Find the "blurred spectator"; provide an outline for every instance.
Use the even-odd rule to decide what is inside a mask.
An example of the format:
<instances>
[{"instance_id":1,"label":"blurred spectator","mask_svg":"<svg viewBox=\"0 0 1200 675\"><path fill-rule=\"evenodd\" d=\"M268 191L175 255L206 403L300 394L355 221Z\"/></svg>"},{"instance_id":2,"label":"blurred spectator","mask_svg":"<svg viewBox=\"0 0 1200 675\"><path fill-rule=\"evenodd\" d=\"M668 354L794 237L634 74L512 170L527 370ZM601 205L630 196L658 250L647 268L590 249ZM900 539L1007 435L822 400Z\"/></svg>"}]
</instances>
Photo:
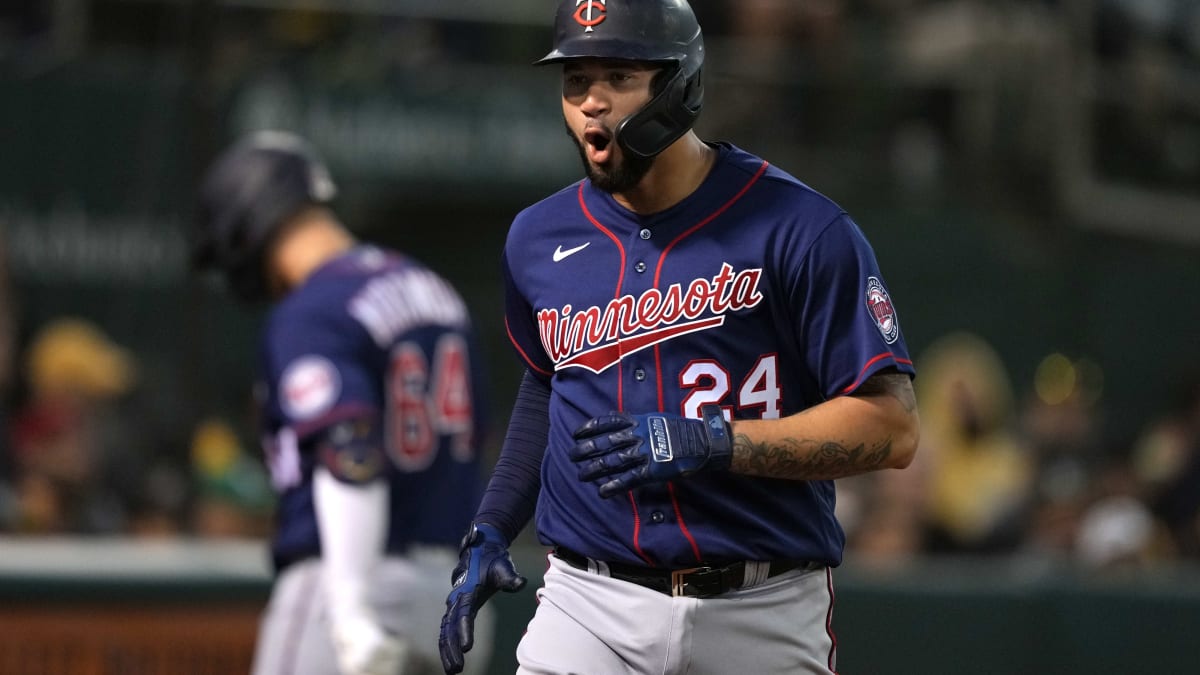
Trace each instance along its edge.
<instances>
[{"instance_id":1,"label":"blurred spectator","mask_svg":"<svg viewBox=\"0 0 1200 675\"><path fill-rule=\"evenodd\" d=\"M127 534L141 538L170 538L184 535L191 491L186 475L176 463L167 457L158 457L147 462L146 466L138 471L140 479L137 483L137 490L128 500L128 515Z\"/></svg>"},{"instance_id":2,"label":"blurred spectator","mask_svg":"<svg viewBox=\"0 0 1200 675\"><path fill-rule=\"evenodd\" d=\"M1033 457L1014 429L1012 388L1007 372L993 348L981 338L966 332L947 335L931 345L918 362L919 377L915 383L922 419L922 448L917 456L923 455L929 469L928 551L950 553L1002 553L1016 550L1024 536L1033 485Z\"/></svg>"},{"instance_id":3,"label":"blurred spectator","mask_svg":"<svg viewBox=\"0 0 1200 675\"><path fill-rule=\"evenodd\" d=\"M1149 560L1155 522L1151 513L1141 501L1129 496L1113 496L1098 501L1082 514L1075 543L1077 559L1089 568L1107 568L1136 567Z\"/></svg>"},{"instance_id":4,"label":"blurred spectator","mask_svg":"<svg viewBox=\"0 0 1200 675\"><path fill-rule=\"evenodd\" d=\"M1181 556L1200 561L1200 374L1192 374L1184 379L1178 396L1165 416L1150 423L1133 450L1134 471L1148 489L1147 499L1157 516L1168 528Z\"/></svg>"},{"instance_id":5,"label":"blurred spectator","mask_svg":"<svg viewBox=\"0 0 1200 675\"><path fill-rule=\"evenodd\" d=\"M1098 367L1085 359L1072 360L1059 352L1043 358L1036 369L1033 386L1023 406L1021 417L1021 433L1036 459L1035 501L1026 546L1027 552L1050 559L1069 560L1075 553L1081 520L1093 497L1093 491L1104 460L1097 406L1100 397L1102 376Z\"/></svg>"},{"instance_id":6,"label":"blurred spectator","mask_svg":"<svg viewBox=\"0 0 1200 675\"><path fill-rule=\"evenodd\" d=\"M196 496L191 511L191 532L198 536L208 538L244 537L265 538L269 531L274 500L269 483L261 463L249 456L244 450L232 426L222 418L210 418L201 422L194 431L191 448L191 457Z\"/></svg>"},{"instance_id":7,"label":"blurred spectator","mask_svg":"<svg viewBox=\"0 0 1200 675\"><path fill-rule=\"evenodd\" d=\"M927 507L928 475L928 462L919 456L905 471L883 472L838 480L837 516L847 535L847 548L858 563L866 567L883 568L899 567L911 562L924 552L925 540L925 511Z\"/></svg>"},{"instance_id":8,"label":"blurred spectator","mask_svg":"<svg viewBox=\"0 0 1200 675\"><path fill-rule=\"evenodd\" d=\"M96 326L80 319L66 318L47 323L34 337L23 360L29 393L13 422L14 486L20 514L15 529L28 533L116 533L125 530L128 516L119 486L127 486L135 460L126 453L134 446L126 421L118 411L117 401L136 386L138 369L132 356L113 342Z\"/></svg>"},{"instance_id":9,"label":"blurred spectator","mask_svg":"<svg viewBox=\"0 0 1200 675\"><path fill-rule=\"evenodd\" d=\"M1095 571L1134 571L1174 555L1174 549L1164 528L1156 519L1147 505L1137 477L1127 462L1122 459L1111 462L1099 472L1091 487L1092 498L1081 511L1073 545L1073 560L1087 569Z\"/></svg>"}]
</instances>

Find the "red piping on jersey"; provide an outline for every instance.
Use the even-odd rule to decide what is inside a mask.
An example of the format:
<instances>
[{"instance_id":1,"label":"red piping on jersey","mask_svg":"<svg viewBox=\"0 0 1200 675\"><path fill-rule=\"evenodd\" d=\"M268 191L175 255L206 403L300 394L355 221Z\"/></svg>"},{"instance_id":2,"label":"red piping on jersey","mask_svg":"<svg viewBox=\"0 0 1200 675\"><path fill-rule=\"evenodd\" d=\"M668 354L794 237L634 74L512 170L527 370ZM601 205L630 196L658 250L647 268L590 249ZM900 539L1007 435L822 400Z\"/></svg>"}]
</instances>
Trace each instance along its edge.
<instances>
[{"instance_id":1,"label":"red piping on jersey","mask_svg":"<svg viewBox=\"0 0 1200 675\"><path fill-rule=\"evenodd\" d=\"M584 215L593 225L612 240L616 246L620 255L620 270L614 298L620 298L626 261L626 254L620 241L609 229L604 226L593 216L588 208L584 198L584 182L580 181L577 193L579 204ZM623 390L622 363L620 359L620 353L618 353L617 369L617 411L623 411Z\"/></svg>"},{"instance_id":2,"label":"red piping on jersey","mask_svg":"<svg viewBox=\"0 0 1200 675\"><path fill-rule=\"evenodd\" d=\"M656 269L653 287L657 289L661 276L661 269L667 253L677 243L717 217L743 196L765 171L769 164L764 160L755 175L728 201L711 214L677 237L662 252ZM583 192L584 183L580 182L577 193L582 212L594 226L609 237L617 247L620 254L620 271L614 299L620 297L626 261L626 255L620 240L594 217L588 209ZM653 564L642 550L639 543L640 529L640 520L635 499L631 490L629 496L634 518L634 530L633 545L639 556L649 564ZM656 345L654 349L658 386L658 408L661 412L663 408L662 370L660 348ZM691 544L694 552L699 560L699 549L683 521L672 489L672 500L681 529ZM618 387L617 398L618 410L623 410L622 361L618 357Z\"/></svg>"},{"instance_id":3,"label":"red piping on jersey","mask_svg":"<svg viewBox=\"0 0 1200 675\"><path fill-rule=\"evenodd\" d=\"M667 255L675 245L719 216L745 195L748 191L766 171L770 163L764 160L756 172L735 195L709 215L690 228L680 234L663 249L656 266L653 287L657 289L660 283L662 269ZM679 528L690 544L697 561L702 559L697 543L684 522L672 483L668 483L672 503L677 519ZM665 411L662 362L660 345L654 345L654 358L657 377L657 387L658 409L661 413Z\"/></svg>"},{"instance_id":4,"label":"red piping on jersey","mask_svg":"<svg viewBox=\"0 0 1200 675\"><path fill-rule=\"evenodd\" d=\"M661 254L656 268L653 287L657 289L661 278L661 271L667 255L676 244L719 216L747 193L750 188L765 172L769 165L764 159L756 172L748 181L734 196L708 216L678 236L665 247ZM663 381L660 348L656 345L654 349L654 354L657 379L658 410L663 413L664 403Z\"/></svg>"},{"instance_id":5,"label":"red piping on jersey","mask_svg":"<svg viewBox=\"0 0 1200 675\"><path fill-rule=\"evenodd\" d=\"M679 503L677 499L673 482L668 482L667 485L670 495L671 501L680 529L690 544L694 554L697 563L702 562L702 557L697 543L687 527L683 517Z\"/></svg>"},{"instance_id":6,"label":"red piping on jersey","mask_svg":"<svg viewBox=\"0 0 1200 675\"><path fill-rule=\"evenodd\" d=\"M640 518L635 498L632 490L627 492L630 502L634 522L633 543L634 548L638 555L649 565L653 566L655 562L641 549L639 541L640 533Z\"/></svg>"},{"instance_id":7,"label":"red piping on jersey","mask_svg":"<svg viewBox=\"0 0 1200 675\"><path fill-rule=\"evenodd\" d=\"M891 358L900 364L911 365L912 361L909 359L895 357L894 353L890 352L886 352L878 355L867 361L860 371L856 380L842 390L840 394L846 394L855 389L861 383L866 372L872 365L881 360L887 358Z\"/></svg>"},{"instance_id":8,"label":"red piping on jersey","mask_svg":"<svg viewBox=\"0 0 1200 675\"><path fill-rule=\"evenodd\" d=\"M553 372L546 371L534 364L532 360L521 347L512 334L507 317L505 317L505 330L510 340L522 358L530 368L538 372L547 376L552 376Z\"/></svg>"},{"instance_id":9,"label":"red piping on jersey","mask_svg":"<svg viewBox=\"0 0 1200 675\"><path fill-rule=\"evenodd\" d=\"M831 640L831 645L828 656L827 665L830 671L836 675L836 656L837 640L832 625L832 618L835 599L831 569L826 566L827 588L829 593L830 601L826 619L826 631Z\"/></svg>"}]
</instances>

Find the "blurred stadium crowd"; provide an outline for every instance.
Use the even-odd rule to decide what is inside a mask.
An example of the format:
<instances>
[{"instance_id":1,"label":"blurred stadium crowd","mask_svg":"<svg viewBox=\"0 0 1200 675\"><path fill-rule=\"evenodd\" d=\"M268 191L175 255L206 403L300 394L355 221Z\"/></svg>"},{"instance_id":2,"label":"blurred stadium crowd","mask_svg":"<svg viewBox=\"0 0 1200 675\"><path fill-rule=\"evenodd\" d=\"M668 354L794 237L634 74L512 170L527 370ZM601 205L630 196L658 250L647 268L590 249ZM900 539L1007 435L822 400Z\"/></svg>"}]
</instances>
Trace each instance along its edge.
<instances>
[{"instance_id":1,"label":"blurred stadium crowd","mask_svg":"<svg viewBox=\"0 0 1200 675\"><path fill-rule=\"evenodd\" d=\"M1102 139L1089 166L1108 177L1200 197L1200 4L1186 0L1008 0L1000 3L959 0L697 0L693 3L713 41L713 73L724 92L703 121L710 133L803 165L816 155L827 170L814 184L838 192L856 182L882 188L897 199L938 201L945 190L974 191L984 207L1010 198L1044 211L1063 167L1058 73L1041 66L1075 57L1062 41L1063 22L1082 13L1091 29L1090 57L1114 72L1118 84L1099 92L1092 128ZM955 329L909 343L919 351L917 389L923 425L922 449L911 469L840 481L838 510L849 539L848 556L865 563L895 564L924 555L1003 555L1094 569L1120 569L1176 561L1200 562L1200 374L1179 370L1156 396L1156 412L1132 423L1135 434L1106 434L1105 371L1087 359L1050 353L1027 385L1019 382L987 334ZM158 393L136 350L121 344L94 319L68 314L22 326L22 290L5 264L5 228L0 229L0 533L29 536L59 534L165 537L260 537L266 532L272 504L269 483L242 417L195 415L167 453L150 417ZM416 10L440 3L408 3L381 22L366 14L348 20L318 3L243 3L57 0L7 3L0 17L0 59L29 65L40 59L75 58L94 41L125 46L155 42L134 36L140 27L175 26L172 12L238 10L256 19L215 34L212 74L232 80L251 65L254 39L301 51L312 75L336 81L372 76L371 68L426 68L446 62L497 59L525 63L540 32L428 18ZM861 78L884 71L874 88L921 82L921 96L885 97L883 107L864 106ZM63 27L62 16L88 11L111 22L97 23L90 38ZM884 156L847 150L880 139L849 135L848 125L886 137ZM513 14L542 22L543 2L506 2ZM884 58L861 47L872 39L898 46ZM1197 338L1194 298L1182 307ZM1200 247L1197 231L1184 232L1184 246ZM901 309L923 298L900 296ZM854 89L840 84L847 77L860 78ZM846 109L871 119L846 120Z\"/></svg>"},{"instance_id":2,"label":"blurred stadium crowd","mask_svg":"<svg viewBox=\"0 0 1200 675\"><path fill-rule=\"evenodd\" d=\"M1168 407L1147 423L1127 447L1105 436L1099 372L1095 364L1054 353L1042 360L1029 391L1016 391L1004 364L985 338L969 333L952 333L937 340L918 357L916 387L922 420L922 444L914 465L908 470L839 481L839 514L857 560L890 564L924 554L1019 556L1034 565L1077 567L1083 569L1129 569L1176 560L1200 561L1200 376L1182 377Z\"/></svg>"},{"instance_id":3,"label":"blurred stadium crowd","mask_svg":"<svg viewBox=\"0 0 1200 675\"><path fill-rule=\"evenodd\" d=\"M922 448L912 468L840 481L838 510L849 539L849 554L861 563L892 565L923 555L1009 555L1053 565L1122 569L1177 560L1200 561L1200 376L1182 379L1169 407L1147 422L1132 446L1116 448L1103 434L1100 379L1095 364L1053 353L1039 365L1032 389L1017 392L997 352L980 336L962 331L938 339L919 356L917 388L923 428ZM147 393L139 386L137 357L85 319L62 318L44 326L20 354L9 334L0 343L1 382L10 393L16 380L24 379L23 396L1 411L3 466L0 483L0 532L24 535L93 535L259 537L265 533L272 503L267 479L252 448L245 448L230 420L206 419L195 426L183 465L149 447L136 402Z\"/></svg>"},{"instance_id":4,"label":"blurred stadium crowd","mask_svg":"<svg viewBox=\"0 0 1200 675\"><path fill-rule=\"evenodd\" d=\"M0 482L0 532L22 535L102 535L228 537L261 537L266 534L273 499L260 458L244 445L230 419L204 419L194 429L183 455L159 447L144 416L144 397L154 395L140 384L137 355L117 344L94 323L77 317L64 317L45 324L21 354L13 356L11 340L2 340L0 382L7 394L19 379L21 395L8 398L16 404L0 410L0 458L3 478Z\"/></svg>"}]
</instances>

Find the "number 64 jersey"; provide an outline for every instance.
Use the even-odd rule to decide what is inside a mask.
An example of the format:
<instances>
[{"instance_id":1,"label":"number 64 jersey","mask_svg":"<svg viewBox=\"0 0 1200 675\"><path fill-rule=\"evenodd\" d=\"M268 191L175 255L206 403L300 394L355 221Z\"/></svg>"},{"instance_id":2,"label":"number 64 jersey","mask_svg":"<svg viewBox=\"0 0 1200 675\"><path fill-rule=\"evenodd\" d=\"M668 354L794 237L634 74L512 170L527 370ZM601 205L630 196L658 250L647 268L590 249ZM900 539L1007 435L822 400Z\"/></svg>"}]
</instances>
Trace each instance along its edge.
<instances>
[{"instance_id":1,"label":"number 64 jersey","mask_svg":"<svg viewBox=\"0 0 1200 675\"><path fill-rule=\"evenodd\" d=\"M391 483L387 553L398 554L415 544L456 546L476 507L481 487L477 446L483 434L484 387L467 308L458 293L444 279L412 259L372 246L360 246L322 266L270 312L260 344L260 380L257 393L267 461L278 499L272 554L277 568L321 552L312 489L313 470L321 461L321 445L345 430L347 421L357 421L372 429L362 468L350 461L346 473L367 467Z\"/></svg>"},{"instance_id":2,"label":"number 64 jersey","mask_svg":"<svg viewBox=\"0 0 1200 675\"><path fill-rule=\"evenodd\" d=\"M697 418L701 404L719 404L728 418L780 418L853 391L871 375L885 368L914 373L891 299L871 248L860 229L841 208L791 176L730 144L717 144L718 162L698 190L680 203L655 215L635 215L585 179L520 212L512 224L505 247L506 319L511 340L528 369L551 384L550 430L535 521L540 542L572 549L595 559L667 567L686 567L700 562L795 559L840 564L845 537L835 518L833 482L766 479L721 472L696 474L661 486L642 487L618 498L600 499L594 485L581 482L567 454L572 432L589 418L616 410L637 414L659 411Z\"/></svg>"}]
</instances>

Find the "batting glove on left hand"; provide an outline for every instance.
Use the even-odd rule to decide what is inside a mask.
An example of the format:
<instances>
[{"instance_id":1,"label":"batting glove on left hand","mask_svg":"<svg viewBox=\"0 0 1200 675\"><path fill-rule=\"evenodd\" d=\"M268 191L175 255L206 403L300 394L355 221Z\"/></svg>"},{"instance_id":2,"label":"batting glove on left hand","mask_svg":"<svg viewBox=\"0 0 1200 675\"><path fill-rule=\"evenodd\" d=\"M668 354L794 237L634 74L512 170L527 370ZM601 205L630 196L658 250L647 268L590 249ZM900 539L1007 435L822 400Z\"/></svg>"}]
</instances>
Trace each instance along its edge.
<instances>
[{"instance_id":1,"label":"batting glove on left hand","mask_svg":"<svg viewBox=\"0 0 1200 675\"><path fill-rule=\"evenodd\" d=\"M473 526L464 539L461 547L459 563L452 572L453 587L446 601L447 609L442 619L439 638L439 652L445 672L450 675L461 672L464 666L464 654L473 647L474 622L477 612L496 591L515 592L523 588L527 580L516 571L508 550L508 542L502 533L493 526L481 523Z\"/></svg>"},{"instance_id":2,"label":"batting glove on left hand","mask_svg":"<svg viewBox=\"0 0 1200 675\"><path fill-rule=\"evenodd\" d=\"M729 469L732 459L732 442L730 429L719 406L707 405L701 407L701 420L695 420L662 413L639 414L613 413L590 420L573 433L577 444L569 450L569 457L578 465L580 481L600 481L599 496L608 498L642 485L665 482L678 477L705 471Z\"/></svg>"}]
</instances>

